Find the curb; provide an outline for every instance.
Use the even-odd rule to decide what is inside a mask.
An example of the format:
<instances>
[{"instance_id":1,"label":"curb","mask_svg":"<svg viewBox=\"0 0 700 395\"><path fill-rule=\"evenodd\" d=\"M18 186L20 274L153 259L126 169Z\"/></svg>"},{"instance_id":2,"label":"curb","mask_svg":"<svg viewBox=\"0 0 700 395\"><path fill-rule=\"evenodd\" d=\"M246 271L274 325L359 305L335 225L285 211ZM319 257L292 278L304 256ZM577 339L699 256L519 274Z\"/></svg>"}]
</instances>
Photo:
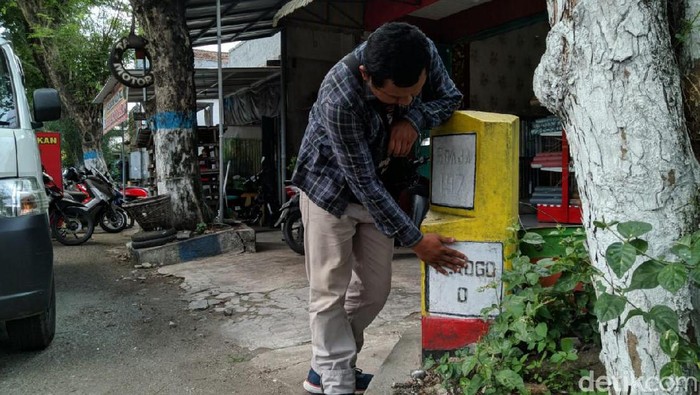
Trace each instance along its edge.
<instances>
[{"instance_id":1,"label":"curb","mask_svg":"<svg viewBox=\"0 0 700 395\"><path fill-rule=\"evenodd\" d=\"M127 247L133 262L139 264L146 262L156 265L169 265L230 252L256 252L255 245L256 238L254 229L244 225L231 228L212 233L177 241L154 247L138 249L134 249L131 242L127 243Z\"/></svg>"},{"instance_id":2,"label":"curb","mask_svg":"<svg viewBox=\"0 0 700 395\"><path fill-rule=\"evenodd\" d=\"M403 332L399 340L380 367L379 371L372 380L364 394L367 395L390 395L392 392L392 384L406 382L411 379L410 372L422 366L421 359L421 326L419 321L416 325L411 327Z\"/></svg>"}]
</instances>

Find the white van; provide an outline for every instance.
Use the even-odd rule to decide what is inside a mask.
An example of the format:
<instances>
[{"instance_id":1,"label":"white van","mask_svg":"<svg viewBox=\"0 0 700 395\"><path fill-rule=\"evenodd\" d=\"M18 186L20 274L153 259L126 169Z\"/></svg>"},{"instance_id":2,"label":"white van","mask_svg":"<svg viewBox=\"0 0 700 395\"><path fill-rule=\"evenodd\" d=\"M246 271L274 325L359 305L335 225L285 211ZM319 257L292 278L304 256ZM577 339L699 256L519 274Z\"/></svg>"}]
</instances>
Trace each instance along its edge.
<instances>
[{"instance_id":1,"label":"white van","mask_svg":"<svg viewBox=\"0 0 700 395\"><path fill-rule=\"evenodd\" d=\"M53 338L55 330L55 293L53 277L53 255L48 216L48 199L44 189L40 156L34 129L40 126L42 121L54 120L60 117L60 103L57 92L52 89L40 89L34 92L34 120L32 117L24 89L21 67L8 42L0 37L0 295L0 323L4 321L11 346L23 350L36 350L46 348Z\"/></svg>"}]
</instances>

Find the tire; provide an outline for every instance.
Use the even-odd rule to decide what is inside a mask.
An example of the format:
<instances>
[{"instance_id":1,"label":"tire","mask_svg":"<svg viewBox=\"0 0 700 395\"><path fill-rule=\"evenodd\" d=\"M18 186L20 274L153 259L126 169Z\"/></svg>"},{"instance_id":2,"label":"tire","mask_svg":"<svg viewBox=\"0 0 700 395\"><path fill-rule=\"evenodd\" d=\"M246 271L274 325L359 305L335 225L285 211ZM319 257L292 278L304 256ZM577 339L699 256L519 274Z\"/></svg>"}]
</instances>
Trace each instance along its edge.
<instances>
[{"instance_id":1,"label":"tire","mask_svg":"<svg viewBox=\"0 0 700 395\"><path fill-rule=\"evenodd\" d=\"M134 217L130 215L129 214L126 210L122 209L127 218L127 224L126 228L129 229L133 227L135 223Z\"/></svg>"},{"instance_id":2,"label":"tire","mask_svg":"<svg viewBox=\"0 0 700 395\"><path fill-rule=\"evenodd\" d=\"M78 245L84 243L92 236L94 229L94 223L92 218L86 210L76 207L69 207L64 210L63 214L56 212L56 218L52 221L51 226L52 232L56 240L65 245Z\"/></svg>"},{"instance_id":3,"label":"tire","mask_svg":"<svg viewBox=\"0 0 700 395\"><path fill-rule=\"evenodd\" d=\"M154 247L163 245L167 243L176 239L176 235L173 234L171 235L160 238L137 242L138 241L132 241L132 246L134 249L138 249Z\"/></svg>"},{"instance_id":4,"label":"tire","mask_svg":"<svg viewBox=\"0 0 700 395\"><path fill-rule=\"evenodd\" d=\"M299 254L304 255L304 229L301 217L301 213L300 210L294 210L289 212L289 213L283 224L282 230L283 236L285 241L292 250Z\"/></svg>"},{"instance_id":5,"label":"tire","mask_svg":"<svg viewBox=\"0 0 700 395\"><path fill-rule=\"evenodd\" d=\"M142 242L156 239L160 239L164 238L168 236L175 235L177 231L173 228L169 228L169 229L153 231L143 231L133 234L131 238L133 242Z\"/></svg>"},{"instance_id":6,"label":"tire","mask_svg":"<svg viewBox=\"0 0 700 395\"><path fill-rule=\"evenodd\" d=\"M128 220L126 212L120 207L115 208L108 208L102 211L100 218L99 224L102 229L106 232L111 233L118 233L125 229L128 224Z\"/></svg>"},{"instance_id":7,"label":"tire","mask_svg":"<svg viewBox=\"0 0 700 395\"><path fill-rule=\"evenodd\" d=\"M55 334L56 312L56 303L54 282L52 281L50 292L50 298L49 305L45 311L38 315L33 316L7 322L6 327L11 347L24 351L33 351L42 350L49 346L53 339Z\"/></svg>"}]
</instances>

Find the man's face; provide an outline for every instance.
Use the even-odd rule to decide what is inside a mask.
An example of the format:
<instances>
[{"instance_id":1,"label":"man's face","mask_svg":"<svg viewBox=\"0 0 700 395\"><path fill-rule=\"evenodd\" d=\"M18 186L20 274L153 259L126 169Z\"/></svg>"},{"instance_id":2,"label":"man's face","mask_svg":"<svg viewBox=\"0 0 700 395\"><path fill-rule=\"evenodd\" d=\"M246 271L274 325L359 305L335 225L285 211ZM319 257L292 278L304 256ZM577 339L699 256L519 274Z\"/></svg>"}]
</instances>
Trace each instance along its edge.
<instances>
[{"instance_id":1,"label":"man's face","mask_svg":"<svg viewBox=\"0 0 700 395\"><path fill-rule=\"evenodd\" d=\"M377 99L384 104L392 106L394 105L407 106L412 102L415 97L419 95L426 81L427 76L425 70L422 71L417 82L413 86L407 87L399 87L394 84L393 80L389 79L385 81L384 85L380 87L375 85L367 73L364 66L360 66L361 73L364 80L367 82L370 89Z\"/></svg>"}]
</instances>

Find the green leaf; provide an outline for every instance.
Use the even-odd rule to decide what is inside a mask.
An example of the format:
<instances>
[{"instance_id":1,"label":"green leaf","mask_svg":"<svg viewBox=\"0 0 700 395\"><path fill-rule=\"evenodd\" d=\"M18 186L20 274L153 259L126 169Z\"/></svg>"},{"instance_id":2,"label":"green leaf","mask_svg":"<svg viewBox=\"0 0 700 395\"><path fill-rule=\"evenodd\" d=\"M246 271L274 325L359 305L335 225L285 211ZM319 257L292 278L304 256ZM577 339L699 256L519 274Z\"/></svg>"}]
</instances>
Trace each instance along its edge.
<instances>
[{"instance_id":1,"label":"green leaf","mask_svg":"<svg viewBox=\"0 0 700 395\"><path fill-rule=\"evenodd\" d=\"M672 263L663 268L658 275L659 284L665 289L672 293L676 292L686 284L688 273L687 269L684 265L676 263Z\"/></svg>"},{"instance_id":2,"label":"green leaf","mask_svg":"<svg viewBox=\"0 0 700 395\"><path fill-rule=\"evenodd\" d=\"M483 376L479 375L475 375L471 380L468 386L465 391L465 394L472 395L476 395L479 391L483 385L485 380Z\"/></svg>"},{"instance_id":3,"label":"green leaf","mask_svg":"<svg viewBox=\"0 0 700 395\"><path fill-rule=\"evenodd\" d=\"M656 329L661 333L663 333L668 330L672 330L677 333L679 330L678 318L677 313L667 306L660 305L656 305L647 313L646 317L653 322Z\"/></svg>"},{"instance_id":4,"label":"green leaf","mask_svg":"<svg viewBox=\"0 0 700 395\"><path fill-rule=\"evenodd\" d=\"M594 313L598 318L599 322L606 322L612 319L620 317L625 308L627 302L625 298L617 295L613 295L606 293L602 293L599 297L595 304Z\"/></svg>"},{"instance_id":5,"label":"green leaf","mask_svg":"<svg viewBox=\"0 0 700 395\"><path fill-rule=\"evenodd\" d=\"M427 358L424 360L424 364L423 368L426 370L430 370L432 367L436 365L436 361L432 358Z\"/></svg>"},{"instance_id":6,"label":"green leaf","mask_svg":"<svg viewBox=\"0 0 700 395\"><path fill-rule=\"evenodd\" d=\"M660 344L661 349L668 355L672 358L676 357L680 347L680 340L678 335L672 330L667 330L661 335Z\"/></svg>"},{"instance_id":7,"label":"green leaf","mask_svg":"<svg viewBox=\"0 0 700 395\"><path fill-rule=\"evenodd\" d=\"M544 238L540 234L532 232L526 232L521 239L521 243L522 242L529 244L537 245L544 244L545 242Z\"/></svg>"},{"instance_id":8,"label":"green leaf","mask_svg":"<svg viewBox=\"0 0 700 395\"><path fill-rule=\"evenodd\" d=\"M628 321L632 318L636 316L643 316L644 318L645 314L642 310L638 309L633 309L628 312L627 316L621 326L622 327L624 327ZM646 317L645 317L645 321L646 321Z\"/></svg>"},{"instance_id":9,"label":"green leaf","mask_svg":"<svg viewBox=\"0 0 700 395\"><path fill-rule=\"evenodd\" d=\"M554 291L561 292L568 292L574 289L578 285L579 281L579 277L570 272L565 272L556 282L553 287Z\"/></svg>"},{"instance_id":10,"label":"green leaf","mask_svg":"<svg viewBox=\"0 0 700 395\"><path fill-rule=\"evenodd\" d=\"M689 343L685 340L681 338L681 344L677 353L674 359L680 363L685 364L693 364L698 362L698 356L696 352Z\"/></svg>"},{"instance_id":11,"label":"green leaf","mask_svg":"<svg viewBox=\"0 0 700 395\"><path fill-rule=\"evenodd\" d=\"M567 352L567 353L573 350L574 350L574 340L571 338L563 338L561 341L561 350Z\"/></svg>"},{"instance_id":12,"label":"green leaf","mask_svg":"<svg viewBox=\"0 0 700 395\"><path fill-rule=\"evenodd\" d=\"M638 266L633 273L631 281L627 291L630 291L642 289L652 289L659 286L658 274L664 269L664 265L654 260L649 260Z\"/></svg>"},{"instance_id":13,"label":"green leaf","mask_svg":"<svg viewBox=\"0 0 700 395\"><path fill-rule=\"evenodd\" d=\"M602 229L606 229L607 228L607 224L605 222L597 221L593 221L593 225L598 228Z\"/></svg>"},{"instance_id":14,"label":"green leaf","mask_svg":"<svg viewBox=\"0 0 700 395\"><path fill-rule=\"evenodd\" d=\"M681 364L676 361L671 361L666 364L661 368L660 375L661 379L672 376L681 377L683 376L683 370Z\"/></svg>"},{"instance_id":15,"label":"green leaf","mask_svg":"<svg viewBox=\"0 0 700 395\"><path fill-rule=\"evenodd\" d=\"M652 228L651 224L643 222L633 221L625 222L617 224L617 231L625 238L629 239L637 237L650 232Z\"/></svg>"},{"instance_id":16,"label":"green leaf","mask_svg":"<svg viewBox=\"0 0 700 395\"><path fill-rule=\"evenodd\" d=\"M700 242L696 242L691 248L691 252L690 256L688 260L686 260L687 263L692 266L696 266L700 261Z\"/></svg>"},{"instance_id":17,"label":"green leaf","mask_svg":"<svg viewBox=\"0 0 700 395\"><path fill-rule=\"evenodd\" d=\"M552 363L558 364L562 362L566 357L566 353L558 352L553 355L552 355L550 359Z\"/></svg>"},{"instance_id":18,"label":"green leaf","mask_svg":"<svg viewBox=\"0 0 700 395\"><path fill-rule=\"evenodd\" d=\"M637 252L635 248L631 244L616 242L609 246L606 251L606 259L608 264L616 275L619 278L629 270L633 265L635 261Z\"/></svg>"},{"instance_id":19,"label":"green leaf","mask_svg":"<svg viewBox=\"0 0 700 395\"><path fill-rule=\"evenodd\" d=\"M692 260L692 252L689 246L681 244L676 244L670 249L673 253L684 261L688 261Z\"/></svg>"},{"instance_id":20,"label":"green leaf","mask_svg":"<svg viewBox=\"0 0 700 395\"><path fill-rule=\"evenodd\" d=\"M700 285L700 267L695 267L690 273L690 279L696 283L696 285Z\"/></svg>"},{"instance_id":21,"label":"green leaf","mask_svg":"<svg viewBox=\"0 0 700 395\"><path fill-rule=\"evenodd\" d=\"M642 254L646 252L648 249L648 243L647 241L642 239L637 238L629 241L630 244L638 251L638 254Z\"/></svg>"},{"instance_id":22,"label":"green leaf","mask_svg":"<svg viewBox=\"0 0 700 395\"><path fill-rule=\"evenodd\" d=\"M542 322L537 325L535 329L535 332L539 339L542 339L546 337L548 331L547 324Z\"/></svg>"},{"instance_id":23,"label":"green leaf","mask_svg":"<svg viewBox=\"0 0 700 395\"><path fill-rule=\"evenodd\" d=\"M497 372L495 376L497 382L508 389L524 389L524 382L521 376L515 372L509 369L505 369Z\"/></svg>"},{"instance_id":24,"label":"green leaf","mask_svg":"<svg viewBox=\"0 0 700 395\"><path fill-rule=\"evenodd\" d=\"M469 375L476 365L477 363L477 358L474 356L467 356L462 364L462 375L467 376Z\"/></svg>"}]
</instances>

